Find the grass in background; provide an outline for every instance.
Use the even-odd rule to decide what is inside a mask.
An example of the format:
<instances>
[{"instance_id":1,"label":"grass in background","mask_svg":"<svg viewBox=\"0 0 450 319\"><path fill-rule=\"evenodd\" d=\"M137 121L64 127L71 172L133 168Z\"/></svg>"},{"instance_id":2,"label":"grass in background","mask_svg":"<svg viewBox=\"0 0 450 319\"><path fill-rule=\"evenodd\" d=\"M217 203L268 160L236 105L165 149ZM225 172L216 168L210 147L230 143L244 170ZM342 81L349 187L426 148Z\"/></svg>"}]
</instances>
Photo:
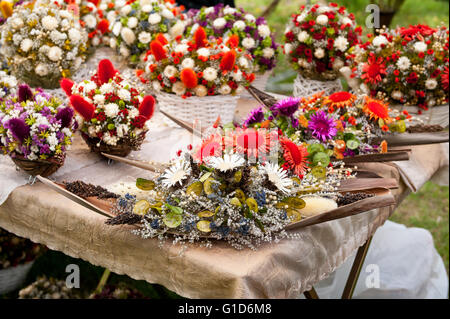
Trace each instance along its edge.
<instances>
[{"instance_id":1,"label":"grass in background","mask_svg":"<svg viewBox=\"0 0 450 319\"><path fill-rule=\"evenodd\" d=\"M399 223L404 224L409 227L417 227L424 228L430 231L433 237L436 249L443 258L448 274L449 272L449 187L439 186L431 182L427 182L417 193L409 195L406 199L394 213L389 220Z\"/></svg>"}]
</instances>

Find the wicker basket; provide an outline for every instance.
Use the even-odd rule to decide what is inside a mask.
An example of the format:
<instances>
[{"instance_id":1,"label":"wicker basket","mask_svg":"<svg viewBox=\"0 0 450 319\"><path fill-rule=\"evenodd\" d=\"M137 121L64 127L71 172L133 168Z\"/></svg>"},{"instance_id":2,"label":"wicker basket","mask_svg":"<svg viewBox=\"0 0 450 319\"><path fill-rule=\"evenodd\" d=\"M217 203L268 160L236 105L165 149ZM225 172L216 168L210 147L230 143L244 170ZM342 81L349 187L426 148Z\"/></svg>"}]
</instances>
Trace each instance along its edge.
<instances>
[{"instance_id":1,"label":"wicker basket","mask_svg":"<svg viewBox=\"0 0 450 319\"><path fill-rule=\"evenodd\" d=\"M139 150L146 136L146 131L136 138L132 139L128 138L124 138L120 140L120 142L115 145L108 145L103 142L98 138L89 137L87 134L83 133L81 134L83 139L89 147L92 152L100 154L101 153L105 153L122 157L126 157L132 151Z\"/></svg>"},{"instance_id":2,"label":"wicker basket","mask_svg":"<svg viewBox=\"0 0 450 319\"><path fill-rule=\"evenodd\" d=\"M306 78L299 73L294 81L293 90L293 95L296 97L306 97L323 91L325 95L330 95L336 92L342 91L343 90L340 79L338 78L334 80L326 81L322 81L310 79Z\"/></svg>"},{"instance_id":3,"label":"wicker basket","mask_svg":"<svg viewBox=\"0 0 450 319\"><path fill-rule=\"evenodd\" d=\"M0 295L8 293L12 291L16 290L22 286L25 281L29 271L34 263L33 261L13 267L0 270Z\"/></svg>"},{"instance_id":4,"label":"wicker basket","mask_svg":"<svg viewBox=\"0 0 450 319\"><path fill-rule=\"evenodd\" d=\"M226 95L222 95L199 97L194 96L184 99L178 95L161 92L157 92L156 97L160 109L167 113L184 121L192 123L196 120L198 120L198 124L204 127L208 127L214 124L214 123L219 115L222 123L228 123L233 121L235 111L239 97L240 96ZM172 127L180 127L169 119L165 119L166 124Z\"/></svg>"},{"instance_id":5,"label":"wicker basket","mask_svg":"<svg viewBox=\"0 0 450 319\"><path fill-rule=\"evenodd\" d=\"M399 111L407 110L406 111L415 118L421 121L426 125L439 125L444 128L449 126L449 104L438 106L431 107L426 111L422 110L422 114L419 115L418 112L420 108L416 106L392 105L390 107Z\"/></svg>"},{"instance_id":6,"label":"wicker basket","mask_svg":"<svg viewBox=\"0 0 450 319\"><path fill-rule=\"evenodd\" d=\"M65 155L52 158L48 160L31 160L27 159L20 155L16 155L15 157L11 158L16 165L25 172L33 176L39 175L45 177L49 176L56 172L59 168L63 166L65 159Z\"/></svg>"},{"instance_id":7,"label":"wicker basket","mask_svg":"<svg viewBox=\"0 0 450 319\"><path fill-rule=\"evenodd\" d=\"M259 90L264 91L265 93L268 80L270 77L272 73L272 71L268 71L263 74L256 74L255 80L251 83L251 85ZM246 90L244 90L242 94L239 96L242 98L249 99L253 99L253 96Z\"/></svg>"}]
</instances>

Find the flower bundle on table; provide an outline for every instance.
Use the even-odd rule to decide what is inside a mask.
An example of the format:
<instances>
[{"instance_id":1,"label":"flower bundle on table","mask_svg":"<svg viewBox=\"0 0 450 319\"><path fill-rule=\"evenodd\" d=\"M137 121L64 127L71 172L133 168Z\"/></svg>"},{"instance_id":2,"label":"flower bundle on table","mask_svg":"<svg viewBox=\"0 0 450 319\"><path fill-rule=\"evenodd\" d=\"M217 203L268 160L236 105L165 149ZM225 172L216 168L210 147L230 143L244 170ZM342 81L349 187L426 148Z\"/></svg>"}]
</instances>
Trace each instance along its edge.
<instances>
[{"instance_id":1,"label":"flower bundle on table","mask_svg":"<svg viewBox=\"0 0 450 319\"><path fill-rule=\"evenodd\" d=\"M99 62L98 71L90 79L76 84L66 78L61 81L61 86L69 97L72 106L82 118L81 130L83 137L96 142L90 146L93 150L101 145L112 146L118 146L122 145L130 147L130 151L138 149L143 140L148 129L146 125L147 121L153 116L155 100L152 96L147 96L132 87L130 83L119 74L110 61L105 59Z\"/></svg>"},{"instance_id":2,"label":"flower bundle on table","mask_svg":"<svg viewBox=\"0 0 450 319\"><path fill-rule=\"evenodd\" d=\"M181 12L185 8L176 6L175 1L145 0L126 1L124 0L114 0L110 1L102 1L100 7L109 22L111 34L110 43L110 47L117 50L120 55L126 58L131 64L138 64L148 51L150 42L160 33L165 34L166 37L174 38L181 35L185 30L184 16Z\"/></svg>"},{"instance_id":3,"label":"flower bundle on table","mask_svg":"<svg viewBox=\"0 0 450 319\"><path fill-rule=\"evenodd\" d=\"M246 50L251 54L255 68L255 72L263 73L274 68L276 64L276 60L278 52L278 45L275 41L273 33L267 24L266 20L262 17L256 18L251 14L246 12L241 8L236 8L219 4L213 7L204 7L199 10L190 9L187 14L188 25L185 34L193 34L199 26L204 28L208 36L216 38L220 37L224 39L224 42L231 41L236 42L236 45Z\"/></svg>"},{"instance_id":4,"label":"flower bundle on table","mask_svg":"<svg viewBox=\"0 0 450 319\"><path fill-rule=\"evenodd\" d=\"M253 110L245 121L243 126L250 127L278 127L286 135L296 142L305 141L309 144L308 149L309 157L312 161L317 156L317 160L329 160L329 156L339 159L356 155L369 153L386 152L387 142L376 145L372 144L371 140L382 135L386 132L405 132L406 128L405 121L411 118L407 111L400 112L390 109L385 102L365 96L358 97L350 92L337 92L328 96L318 94L305 98L288 98L281 101L272 106L270 111L266 112L260 107ZM312 155L315 151L319 150L321 155Z\"/></svg>"},{"instance_id":5,"label":"flower bundle on table","mask_svg":"<svg viewBox=\"0 0 450 319\"><path fill-rule=\"evenodd\" d=\"M298 72L306 78L325 81L329 80L333 80L338 77L340 68L349 64L349 60L352 57L351 52L353 47L360 42L360 38L362 31L361 27L356 26L354 15L346 11L345 7L338 7L336 3L331 3L327 6L317 4L305 6L301 6L300 12L293 15L288 25L284 35L285 42L284 47L284 51L292 65Z\"/></svg>"},{"instance_id":6,"label":"flower bundle on table","mask_svg":"<svg viewBox=\"0 0 450 319\"><path fill-rule=\"evenodd\" d=\"M79 18L79 22L82 28L88 33L89 43L89 52L93 53L98 46L102 43L103 36L108 32L109 24L107 20L103 18L103 12L98 8L100 0L57 0L57 3L63 8L73 13L75 17Z\"/></svg>"},{"instance_id":7,"label":"flower bundle on table","mask_svg":"<svg viewBox=\"0 0 450 319\"><path fill-rule=\"evenodd\" d=\"M145 238L158 237L163 240L167 234L175 235L175 241L200 241L204 235L208 238L224 239L237 249L245 247L255 248L264 241L270 242L292 237L283 229L288 225L303 218L328 211L337 207L335 187L343 180L352 176L350 170L342 168L323 168L320 175L310 172L301 179L271 162L248 162L242 154L227 152L223 154L209 156L200 163L195 161L189 153L175 160L167 170L154 180L137 179L136 186L149 192L138 200L135 196L128 194L118 200L114 211L120 215L108 221L109 224L117 224L125 221L127 216L142 216L142 228L135 232Z\"/></svg>"},{"instance_id":8,"label":"flower bundle on table","mask_svg":"<svg viewBox=\"0 0 450 319\"><path fill-rule=\"evenodd\" d=\"M149 82L155 91L163 91L169 93L174 93L184 98L192 96L221 95L234 94L252 82L255 76L252 72L252 58L247 52L237 46L234 41L223 42L221 38L208 40L205 29L198 27L191 38L178 38L173 41L169 41L162 35L158 35L156 39L151 42L146 64L145 71L138 71L142 81Z\"/></svg>"},{"instance_id":9,"label":"flower bundle on table","mask_svg":"<svg viewBox=\"0 0 450 319\"><path fill-rule=\"evenodd\" d=\"M11 94L15 94L17 85L17 79L13 76L4 71L0 71L0 88L1 86L0 93L0 101L1 101L6 98Z\"/></svg>"},{"instance_id":10,"label":"flower bundle on table","mask_svg":"<svg viewBox=\"0 0 450 319\"><path fill-rule=\"evenodd\" d=\"M33 86L39 86L47 88L56 88L61 77L70 77L85 59L87 34L81 27L72 13L67 10L60 9L57 5L47 2L41 2L32 8L25 6L18 6L12 15L4 24L1 31L1 50L11 67L11 71L16 77Z\"/></svg>"},{"instance_id":11,"label":"flower bundle on table","mask_svg":"<svg viewBox=\"0 0 450 319\"><path fill-rule=\"evenodd\" d=\"M424 110L436 105L448 104L449 92L449 28L443 27L435 29L424 25L414 25L406 28L402 27L394 30L382 30L378 36L370 36L369 41L361 45L355 56L355 65L353 69L352 77L361 78L372 96L399 104L410 105L415 105Z\"/></svg>"},{"instance_id":12,"label":"flower bundle on table","mask_svg":"<svg viewBox=\"0 0 450 319\"><path fill-rule=\"evenodd\" d=\"M12 95L2 101L0 105L0 148L4 154L8 154L13 158L17 157L26 159L31 161L42 160L47 161L64 162L65 154L71 144L73 132L78 126L73 116L73 111L70 107L66 107L57 99L44 92L40 89L32 90L26 83L18 86L17 94Z\"/></svg>"}]
</instances>

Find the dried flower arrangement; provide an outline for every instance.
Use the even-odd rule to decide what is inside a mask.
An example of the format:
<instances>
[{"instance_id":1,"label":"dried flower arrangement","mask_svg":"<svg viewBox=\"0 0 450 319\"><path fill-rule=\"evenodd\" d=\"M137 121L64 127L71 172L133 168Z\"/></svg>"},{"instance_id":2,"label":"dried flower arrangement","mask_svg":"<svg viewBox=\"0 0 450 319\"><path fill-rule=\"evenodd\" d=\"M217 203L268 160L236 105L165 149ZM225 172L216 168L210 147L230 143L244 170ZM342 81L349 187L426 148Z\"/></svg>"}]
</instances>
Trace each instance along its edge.
<instances>
[{"instance_id":1,"label":"dried flower arrangement","mask_svg":"<svg viewBox=\"0 0 450 319\"><path fill-rule=\"evenodd\" d=\"M312 163L306 162L307 151L305 146L296 144L284 137L277 137L277 132L266 132L262 130L242 130L238 129L212 135L191 151L180 155L160 176L153 180L137 179L136 186L141 190L148 191L148 195L138 200L135 195L127 194L117 200L114 212L119 215L106 221L112 225L142 222L141 228L134 232L145 238L157 237L163 240L175 235L174 242L199 241L208 246L212 245L208 239L224 239L237 249L245 247L256 248L260 243L292 237L284 229L287 225L297 222L304 217L309 217L337 208L337 188L343 180L354 177L350 168L345 168L341 162L327 163L319 161ZM302 161L297 162L298 156L302 157Z\"/></svg>"},{"instance_id":2,"label":"dried flower arrangement","mask_svg":"<svg viewBox=\"0 0 450 319\"><path fill-rule=\"evenodd\" d=\"M370 35L369 41L361 45L359 49L355 51L355 59L351 77L361 78L364 85L373 97L394 103L406 105L416 105L421 109L426 110L431 107L448 103L449 95L449 30L445 26L435 29L425 25L416 25L407 27L401 27L394 30L381 30L377 36Z\"/></svg>"},{"instance_id":3,"label":"dried flower arrangement","mask_svg":"<svg viewBox=\"0 0 450 319\"><path fill-rule=\"evenodd\" d=\"M79 67L85 58L86 51L87 35L71 12L65 9L61 9L58 5L47 0L38 2L32 6L24 5L18 6L2 27L1 36L1 52L6 57L11 68L11 72L19 79L33 86L38 86L46 88L56 88L61 77L70 77Z\"/></svg>"},{"instance_id":4,"label":"dried flower arrangement","mask_svg":"<svg viewBox=\"0 0 450 319\"><path fill-rule=\"evenodd\" d=\"M192 96L203 97L207 95L234 95L243 86L247 86L255 79L252 70L252 59L250 55L237 46L237 42L233 41L223 42L222 38L207 39L206 30L202 27L198 27L192 37L183 38L179 37L172 41L168 41L161 33L150 44L145 71L141 70L138 74L144 82L150 81L152 87L156 92L161 91L178 95L184 98Z\"/></svg>"},{"instance_id":5,"label":"dried flower arrangement","mask_svg":"<svg viewBox=\"0 0 450 319\"><path fill-rule=\"evenodd\" d=\"M45 247L34 243L29 240L24 238L18 237L0 228L0 270L5 269L11 267L15 267L21 264L27 263L34 260L43 253Z\"/></svg>"},{"instance_id":6,"label":"dried flower arrangement","mask_svg":"<svg viewBox=\"0 0 450 319\"><path fill-rule=\"evenodd\" d=\"M155 99L151 96L146 96L131 86L130 82L122 77L109 60L105 59L99 62L97 73L92 76L90 80L85 80L79 84L65 78L61 80L61 86L70 99L70 104L81 117L80 122L80 128L82 136L92 150L98 153L103 152L121 156L125 156L133 150L137 150L142 143L148 130L147 124L154 112Z\"/></svg>"},{"instance_id":7,"label":"dried flower arrangement","mask_svg":"<svg viewBox=\"0 0 450 319\"><path fill-rule=\"evenodd\" d=\"M233 41L237 42L237 46L247 51L251 54L256 72L261 74L275 67L279 46L275 41L274 34L269 27L264 17L257 18L243 9L225 6L221 3L213 7L204 7L199 10L192 9L187 12L187 26L185 34L193 35L199 26L204 28L208 37L218 38L221 37L225 43L229 41Z\"/></svg>"},{"instance_id":8,"label":"dried flower arrangement","mask_svg":"<svg viewBox=\"0 0 450 319\"><path fill-rule=\"evenodd\" d=\"M344 91L325 96L321 93L304 98L287 98L276 103L266 113L261 106L251 111L243 124L246 127L279 127L283 133L296 142L306 141L309 145L308 150L309 156L316 150L320 150L320 155L313 155L325 158L324 154L339 159L356 155L385 152L388 144L384 141L379 144L375 144L371 141L381 136L386 132L402 133L406 131L406 121L412 118L407 111L400 112L395 110L391 110L385 102L365 96L358 96Z\"/></svg>"},{"instance_id":9,"label":"dried flower arrangement","mask_svg":"<svg viewBox=\"0 0 450 319\"><path fill-rule=\"evenodd\" d=\"M318 4L312 5L301 5L300 12L293 14L291 19L284 34L284 51L295 70L296 70L306 78L323 81L334 80L339 76L339 69L344 66L348 65L352 56L351 53L353 47L360 42L360 37L362 32L362 28L356 26L354 15L347 12L345 7L340 7L335 3L331 3L327 6Z\"/></svg>"},{"instance_id":10,"label":"dried flower arrangement","mask_svg":"<svg viewBox=\"0 0 450 319\"><path fill-rule=\"evenodd\" d=\"M71 144L73 132L78 126L73 116L73 111L70 107L66 107L57 99L39 89L32 90L26 83L18 86L17 94L11 95L0 103L0 148L4 154L8 154L18 166L32 175L49 175L53 173L64 164L65 156L67 150Z\"/></svg>"},{"instance_id":11,"label":"dried flower arrangement","mask_svg":"<svg viewBox=\"0 0 450 319\"><path fill-rule=\"evenodd\" d=\"M109 23L110 29L110 35L109 46L114 49L130 63L135 65L141 62L149 48L149 43L154 40L157 34L161 33L172 39L182 34L185 28L183 11L185 7L178 7L174 1L142 0L134 0L130 1L120 0L105 1L103 0L99 6Z\"/></svg>"}]
</instances>

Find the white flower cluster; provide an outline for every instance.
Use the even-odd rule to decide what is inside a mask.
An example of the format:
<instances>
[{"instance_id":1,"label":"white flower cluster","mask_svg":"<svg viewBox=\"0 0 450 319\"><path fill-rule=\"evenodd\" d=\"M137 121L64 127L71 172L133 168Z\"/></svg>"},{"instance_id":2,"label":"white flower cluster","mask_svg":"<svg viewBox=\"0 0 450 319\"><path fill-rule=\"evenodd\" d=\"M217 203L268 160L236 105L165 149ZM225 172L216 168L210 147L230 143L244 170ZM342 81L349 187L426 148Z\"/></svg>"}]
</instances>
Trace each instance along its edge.
<instances>
[{"instance_id":1,"label":"white flower cluster","mask_svg":"<svg viewBox=\"0 0 450 319\"><path fill-rule=\"evenodd\" d=\"M14 76L8 74L4 71L0 71L0 100L7 97L11 94L13 94L16 92L17 80Z\"/></svg>"},{"instance_id":2,"label":"white flower cluster","mask_svg":"<svg viewBox=\"0 0 450 319\"><path fill-rule=\"evenodd\" d=\"M185 29L185 23L179 18L183 15L178 7L170 2L166 2L155 0L138 0L130 4L124 0L102 1L98 8L106 14L106 18L109 22L111 33L111 37L106 40L110 47L117 50L122 57L126 58L133 64L137 64L142 61L149 47L149 43L157 34L162 33L168 39L182 35Z\"/></svg>"},{"instance_id":3,"label":"white flower cluster","mask_svg":"<svg viewBox=\"0 0 450 319\"><path fill-rule=\"evenodd\" d=\"M80 83L72 85L72 93L81 95L87 101L96 107L94 118L101 113L105 117L101 120L87 121L83 121L81 130L89 136L94 138L99 137L106 145L115 145L124 138L133 138L138 136L147 131L149 122L147 121L143 127L135 127L134 121L139 115L139 111L135 104L139 105L143 99L143 93L132 96L130 89L131 84L125 80L119 80L119 77L115 77L113 81L98 86L94 81L86 80ZM114 101L110 100L111 96L115 97Z\"/></svg>"},{"instance_id":4,"label":"white flower cluster","mask_svg":"<svg viewBox=\"0 0 450 319\"><path fill-rule=\"evenodd\" d=\"M4 25L1 31L1 52L12 66L11 71L17 77L32 85L42 86L47 88L56 87L61 77L69 77L81 64L85 58L87 35L72 13L53 4L42 1L31 9L26 7L18 7Z\"/></svg>"}]
</instances>

